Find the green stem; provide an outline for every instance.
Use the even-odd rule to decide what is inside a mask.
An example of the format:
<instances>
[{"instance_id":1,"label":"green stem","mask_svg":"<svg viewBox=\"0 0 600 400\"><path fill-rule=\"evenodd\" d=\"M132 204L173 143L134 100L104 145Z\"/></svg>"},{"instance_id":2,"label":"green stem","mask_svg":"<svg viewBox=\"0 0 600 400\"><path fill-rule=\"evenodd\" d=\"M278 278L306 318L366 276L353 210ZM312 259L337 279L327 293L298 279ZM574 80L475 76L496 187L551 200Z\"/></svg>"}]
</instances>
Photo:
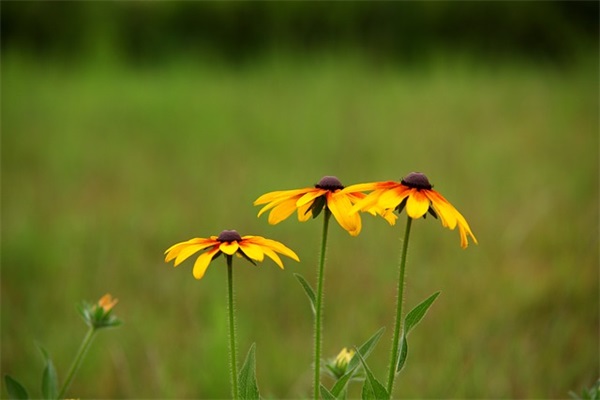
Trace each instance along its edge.
<instances>
[{"instance_id":1,"label":"green stem","mask_svg":"<svg viewBox=\"0 0 600 400\"><path fill-rule=\"evenodd\" d=\"M232 256L227 255L228 285L228 303L229 325L230 349L230 372L232 392L232 398L236 400L239 396L238 385L237 360L237 351L235 331L234 304L233 279L232 260Z\"/></svg>"},{"instance_id":2,"label":"green stem","mask_svg":"<svg viewBox=\"0 0 600 400\"><path fill-rule=\"evenodd\" d=\"M412 221L412 218L407 216L406 228L403 242L399 270L397 293L397 307L396 312L394 333L391 353L388 379L387 390L391 397L394 384L394 380L396 375L396 366L398 361L399 353L398 354L401 325L402 323L402 311L404 296L404 286L405 272L407 253L409 239Z\"/></svg>"},{"instance_id":3,"label":"green stem","mask_svg":"<svg viewBox=\"0 0 600 400\"><path fill-rule=\"evenodd\" d=\"M68 372L66 380L64 382L59 394L58 398L62 399L66 393L73 379L75 374L78 370L87 351L95 335L96 331L95 327L90 327L85 336L80 346L77 354Z\"/></svg>"},{"instance_id":4,"label":"green stem","mask_svg":"<svg viewBox=\"0 0 600 400\"><path fill-rule=\"evenodd\" d=\"M314 398L315 400L319 399L320 387L320 371L321 349L322 312L323 304L324 269L326 248L328 232L328 225L331 214L329 209L325 208L324 213L324 217L321 247L317 279L317 289L315 309L315 332L314 336L315 340L314 351Z\"/></svg>"}]
</instances>

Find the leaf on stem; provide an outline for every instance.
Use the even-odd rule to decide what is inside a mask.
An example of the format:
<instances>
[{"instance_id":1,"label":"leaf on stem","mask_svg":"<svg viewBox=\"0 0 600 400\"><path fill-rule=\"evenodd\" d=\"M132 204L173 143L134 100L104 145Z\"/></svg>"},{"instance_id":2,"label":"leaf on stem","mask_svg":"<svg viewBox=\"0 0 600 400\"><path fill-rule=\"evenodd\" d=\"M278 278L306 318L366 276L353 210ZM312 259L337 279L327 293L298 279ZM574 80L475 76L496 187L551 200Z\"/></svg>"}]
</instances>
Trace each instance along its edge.
<instances>
[{"instance_id":1,"label":"leaf on stem","mask_svg":"<svg viewBox=\"0 0 600 400\"><path fill-rule=\"evenodd\" d=\"M386 389L375 377L366 363L364 359L358 351L357 351L356 355L359 359L362 364L366 374L366 379L363 387L362 394L362 400L368 399L387 400L391 397L390 396Z\"/></svg>"},{"instance_id":2,"label":"leaf on stem","mask_svg":"<svg viewBox=\"0 0 600 400\"><path fill-rule=\"evenodd\" d=\"M8 375L5 375L5 382L9 398L10 399L22 400L26 400L29 398L26 389L17 381Z\"/></svg>"},{"instance_id":3,"label":"leaf on stem","mask_svg":"<svg viewBox=\"0 0 600 400\"><path fill-rule=\"evenodd\" d=\"M256 372L255 343L253 343L250 348L245 361L240 371L240 374L238 379L239 387L239 395L241 399L254 400L260 399L260 396L256 378Z\"/></svg>"},{"instance_id":4,"label":"leaf on stem","mask_svg":"<svg viewBox=\"0 0 600 400\"><path fill-rule=\"evenodd\" d=\"M315 307L316 299L315 293L314 291L308 282L299 274L298 273L294 273L294 275L299 282L303 288L310 301L311 307L313 314L316 314L316 305Z\"/></svg>"},{"instance_id":5,"label":"leaf on stem","mask_svg":"<svg viewBox=\"0 0 600 400\"><path fill-rule=\"evenodd\" d=\"M42 393L44 399L54 399L58 398L58 379L56 370L52 360L49 355L47 351L37 342L36 344L41 353L44 358L46 364L43 372L41 385Z\"/></svg>"},{"instance_id":6,"label":"leaf on stem","mask_svg":"<svg viewBox=\"0 0 600 400\"><path fill-rule=\"evenodd\" d=\"M326 387L321 384L320 387L321 397L325 400L336 400L336 398Z\"/></svg>"},{"instance_id":7,"label":"leaf on stem","mask_svg":"<svg viewBox=\"0 0 600 400\"><path fill-rule=\"evenodd\" d=\"M438 291L419 304L410 311L405 318L404 321L403 333L401 339L401 346L396 369L396 373L400 372L406 362L408 351L407 337L410 332L424 317L430 307L440 294L440 292Z\"/></svg>"}]
</instances>

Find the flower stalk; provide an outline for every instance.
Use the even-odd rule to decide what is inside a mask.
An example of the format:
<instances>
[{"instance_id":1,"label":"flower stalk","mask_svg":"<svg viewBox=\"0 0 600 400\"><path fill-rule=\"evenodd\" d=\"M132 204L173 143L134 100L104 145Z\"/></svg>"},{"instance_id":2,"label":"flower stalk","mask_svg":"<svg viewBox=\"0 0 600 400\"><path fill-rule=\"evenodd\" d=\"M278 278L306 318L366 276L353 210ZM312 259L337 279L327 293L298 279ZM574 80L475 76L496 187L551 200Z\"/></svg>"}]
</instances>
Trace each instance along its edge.
<instances>
[{"instance_id":1,"label":"flower stalk","mask_svg":"<svg viewBox=\"0 0 600 400\"><path fill-rule=\"evenodd\" d=\"M390 362L387 387L387 391L391 395L393 389L396 372L396 366L398 362L399 354L399 343L402 320L402 312L404 297L404 286L406 262L408 246L412 221L411 217L407 215L407 219L400 260L398 281L397 294L397 303L392 347L390 357Z\"/></svg>"},{"instance_id":2,"label":"flower stalk","mask_svg":"<svg viewBox=\"0 0 600 400\"><path fill-rule=\"evenodd\" d=\"M322 238L319 263L317 277L317 289L315 309L315 332L314 337L315 341L314 348L314 398L315 400L319 399L320 385L320 372L321 350L322 313L323 305L324 270L325 264L325 259L327 242L329 221L331 213L326 206L324 212Z\"/></svg>"},{"instance_id":3,"label":"flower stalk","mask_svg":"<svg viewBox=\"0 0 600 400\"><path fill-rule=\"evenodd\" d=\"M230 371L232 394L232 398L235 399L239 398L237 362L237 345L235 325L235 318L234 314L235 310L234 305L233 276L232 259L232 255L226 256L227 262L228 284L228 312L229 322L230 354Z\"/></svg>"},{"instance_id":4,"label":"flower stalk","mask_svg":"<svg viewBox=\"0 0 600 400\"><path fill-rule=\"evenodd\" d=\"M88 330L80 346L77 354L68 372L67 376L59 393L58 399L63 399L71 383L83 360L83 359L89 348L97 331L97 327L91 326Z\"/></svg>"}]
</instances>

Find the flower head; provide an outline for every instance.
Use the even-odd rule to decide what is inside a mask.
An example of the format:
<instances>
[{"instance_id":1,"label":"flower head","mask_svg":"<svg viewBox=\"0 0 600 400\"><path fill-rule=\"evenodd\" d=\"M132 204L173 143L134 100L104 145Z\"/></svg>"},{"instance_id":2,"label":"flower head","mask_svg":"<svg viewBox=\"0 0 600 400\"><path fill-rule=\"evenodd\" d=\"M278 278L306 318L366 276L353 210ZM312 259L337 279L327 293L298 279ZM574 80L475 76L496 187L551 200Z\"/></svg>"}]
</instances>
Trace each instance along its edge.
<instances>
[{"instance_id":1,"label":"flower head","mask_svg":"<svg viewBox=\"0 0 600 400\"><path fill-rule=\"evenodd\" d=\"M464 217L438 192L434 190L425 174L417 172L412 172L402 179L400 183L392 181L386 181L355 185L347 189L366 191L373 191L353 207L352 212L363 210L376 206L386 209L397 209L399 213L405 208L409 217L416 219L424 216L428 212L436 218L439 218L443 226L453 230L458 226L461 240L461 247L467 248L469 235L477 245L477 241Z\"/></svg>"},{"instance_id":2,"label":"flower head","mask_svg":"<svg viewBox=\"0 0 600 400\"><path fill-rule=\"evenodd\" d=\"M325 365L332 374L334 378L338 379L343 376L347 372L348 366L355 354L355 350L351 349L343 348L338 355L334 358L329 360Z\"/></svg>"},{"instance_id":3,"label":"flower head","mask_svg":"<svg viewBox=\"0 0 600 400\"><path fill-rule=\"evenodd\" d=\"M174 266L178 266L182 262L199 251L205 250L196 260L193 269L193 274L196 279L202 278L211 261L223 253L228 256L237 255L245 258L252 263L256 261L262 262L265 255L271 258L280 268L284 268L283 263L277 253L282 254L299 262L298 256L290 249L281 243L276 241L259 236L240 236L238 232L234 230L224 230L217 236L212 236L209 238L196 238L183 242L178 243L172 246L165 251L165 262L169 262L175 258Z\"/></svg>"},{"instance_id":4,"label":"flower head","mask_svg":"<svg viewBox=\"0 0 600 400\"><path fill-rule=\"evenodd\" d=\"M79 307L79 311L87 325L95 329L109 327L114 327L120 325L122 322L112 314L112 309L117 303L119 299L113 299L110 294L106 294L96 303L91 304L83 301Z\"/></svg>"},{"instance_id":5,"label":"flower head","mask_svg":"<svg viewBox=\"0 0 600 400\"><path fill-rule=\"evenodd\" d=\"M349 213L353 205L364 198L365 194L358 190L349 190L343 186L337 177L331 176L325 176L313 187L298 189L272 192L262 195L255 201L253 205L265 205L258 213L259 218L264 212L271 210L267 221L274 225L288 218L293 212L297 210L298 220L302 222L306 221L312 217L316 218L325 207L331 212L340 225L353 236L357 236L361 230L361 223L360 214ZM392 224L395 222L396 217L393 213L380 209L375 205L364 210L374 214L379 213Z\"/></svg>"}]
</instances>

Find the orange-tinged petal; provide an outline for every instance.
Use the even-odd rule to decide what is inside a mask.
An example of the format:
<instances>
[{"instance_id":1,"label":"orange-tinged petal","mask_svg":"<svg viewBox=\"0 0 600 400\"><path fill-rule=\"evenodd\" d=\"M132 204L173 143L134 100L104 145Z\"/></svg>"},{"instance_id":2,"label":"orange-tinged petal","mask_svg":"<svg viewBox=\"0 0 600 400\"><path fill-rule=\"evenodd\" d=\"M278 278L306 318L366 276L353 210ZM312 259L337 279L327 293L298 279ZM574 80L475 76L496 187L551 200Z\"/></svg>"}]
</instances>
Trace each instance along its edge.
<instances>
[{"instance_id":1,"label":"orange-tinged petal","mask_svg":"<svg viewBox=\"0 0 600 400\"><path fill-rule=\"evenodd\" d=\"M468 236L470 236L475 244L479 244L477 240L473 234L468 224L462 215L458 214L457 216L458 220L459 234L460 232L461 240L461 247L465 249L468 245Z\"/></svg>"},{"instance_id":2,"label":"orange-tinged petal","mask_svg":"<svg viewBox=\"0 0 600 400\"><path fill-rule=\"evenodd\" d=\"M351 185L343 189L342 192L348 193L355 192L361 192L377 190L382 189L387 189L394 186L398 185L398 183L393 181L384 181L380 182L374 182L366 183Z\"/></svg>"},{"instance_id":3,"label":"orange-tinged petal","mask_svg":"<svg viewBox=\"0 0 600 400\"><path fill-rule=\"evenodd\" d=\"M411 193L411 189L404 186L398 183L395 187L382 191L379 195L378 206L384 209L394 209Z\"/></svg>"},{"instance_id":4,"label":"orange-tinged petal","mask_svg":"<svg viewBox=\"0 0 600 400\"><path fill-rule=\"evenodd\" d=\"M216 255L219 251L219 247L215 246L214 248L201 254L197 259L194 264L193 269L193 274L196 279L200 279L204 276L205 272L209 265L214 255Z\"/></svg>"},{"instance_id":5,"label":"orange-tinged petal","mask_svg":"<svg viewBox=\"0 0 600 400\"><path fill-rule=\"evenodd\" d=\"M406 206L406 212L411 218L416 219L422 217L427 211L430 205L430 201L424 193L416 189L412 189L407 201Z\"/></svg>"},{"instance_id":6,"label":"orange-tinged petal","mask_svg":"<svg viewBox=\"0 0 600 400\"><path fill-rule=\"evenodd\" d=\"M456 226L457 220L457 216L461 214L440 194L433 190L428 190L426 193L427 197L431 200L431 203L434 209L440 218L443 226L453 230Z\"/></svg>"},{"instance_id":7,"label":"orange-tinged petal","mask_svg":"<svg viewBox=\"0 0 600 400\"><path fill-rule=\"evenodd\" d=\"M302 196L297 200L296 205L298 207L300 207L310 202L311 202L318 197L327 193L329 191L322 189L313 189L312 191L308 192Z\"/></svg>"},{"instance_id":8,"label":"orange-tinged petal","mask_svg":"<svg viewBox=\"0 0 600 400\"><path fill-rule=\"evenodd\" d=\"M224 253L228 255L232 255L236 253L239 249L239 245L237 241L232 241L234 242L222 242L219 247L220 250Z\"/></svg>"},{"instance_id":9,"label":"orange-tinged petal","mask_svg":"<svg viewBox=\"0 0 600 400\"><path fill-rule=\"evenodd\" d=\"M261 246L255 244L248 240L242 240L239 244L240 248L245 255L252 259L257 261L262 262L264 258L264 252Z\"/></svg>"},{"instance_id":10,"label":"orange-tinged petal","mask_svg":"<svg viewBox=\"0 0 600 400\"><path fill-rule=\"evenodd\" d=\"M353 206L350 211L351 214L370 209L376 205L382 192L381 191L377 191L371 193L361 200L357 202Z\"/></svg>"},{"instance_id":11,"label":"orange-tinged petal","mask_svg":"<svg viewBox=\"0 0 600 400\"><path fill-rule=\"evenodd\" d=\"M277 224L282 221L289 217L296 209L296 198L290 198L273 208L269 215L268 220L269 224L273 225Z\"/></svg>"},{"instance_id":12,"label":"orange-tinged petal","mask_svg":"<svg viewBox=\"0 0 600 400\"><path fill-rule=\"evenodd\" d=\"M195 253L207 247L206 245L202 244L197 244L193 245L189 245L181 250L177 256L175 260L174 266L177 266L186 259Z\"/></svg>"},{"instance_id":13,"label":"orange-tinged petal","mask_svg":"<svg viewBox=\"0 0 600 400\"><path fill-rule=\"evenodd\" d=\"M327 206L340 225L353 236L357 236L360 232L361 228L361 222L360 215L355 213L351 214L352 204L346 193L339 192L327 193Z\"/></svg>"}]
</instances>

